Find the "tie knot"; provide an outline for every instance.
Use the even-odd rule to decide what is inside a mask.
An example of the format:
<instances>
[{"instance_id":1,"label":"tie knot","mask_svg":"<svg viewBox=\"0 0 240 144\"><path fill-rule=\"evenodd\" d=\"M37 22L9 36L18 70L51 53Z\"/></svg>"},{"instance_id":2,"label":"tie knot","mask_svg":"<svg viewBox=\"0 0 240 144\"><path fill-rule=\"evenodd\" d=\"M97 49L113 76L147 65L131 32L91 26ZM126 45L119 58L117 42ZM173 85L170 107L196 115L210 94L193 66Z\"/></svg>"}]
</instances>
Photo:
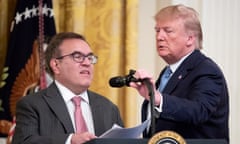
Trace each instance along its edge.
<instances>
[{"instance_id":1,"label":"tie knot","mask_svg":"<svg viewBox=\"0 0 240 144\"><path fill-rule=\"evenodd\" d=\"M81 100L82 98L79 96L74 96L72 99L73 102L75 106L80 106Z\"/></svg>"},{"instance_id":2,"label":"tie knot","mask_svg":"<svg viewBox=\"0 0 240 144\"><path fill-rule=\"evenodd\" d=\"M172 72L169 66L168 66L165 71L164 74L165 77L169 77L170 76Z\"/></svg>"}]
</instances>

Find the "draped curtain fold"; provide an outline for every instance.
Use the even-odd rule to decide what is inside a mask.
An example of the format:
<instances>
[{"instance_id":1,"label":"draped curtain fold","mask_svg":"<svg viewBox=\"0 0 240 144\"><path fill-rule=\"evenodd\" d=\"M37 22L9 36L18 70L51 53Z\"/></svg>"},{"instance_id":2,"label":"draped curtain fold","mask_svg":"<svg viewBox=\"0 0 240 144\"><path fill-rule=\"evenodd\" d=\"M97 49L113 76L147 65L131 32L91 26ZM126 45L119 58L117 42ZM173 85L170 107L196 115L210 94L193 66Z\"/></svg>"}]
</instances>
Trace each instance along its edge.
<instances>
[{"instance_id":1,"label":"draped curtain fold","mask_svg":"<svg viewBox=\"0 0 240 144\"><path fill-rule=\"evenodd\" d=\"M5 59L6 51L8 38L11 24L11 19L13 16L15 11L14 11L16 3L16 0L8 0L6 3L6 0L0 0L0 70L1 72L5 61Z\"/></svg>"},{"instance_id":2,"label":"draped curtain fold","mask_svg":"<svg viewBox=\"0 0 240 144\"><path fill-rule=\"evenodd\" d=\"M138 117L137 116L137 109L136 105L137 97L137 93L133 88L124 87L119 89L110 87L108 83L109 79L112 77L120 75L128 75L130 68L135 69L137 64L137 22L138 18L137 14L138 8L138 0L53 0L53 7L55 15L55 20L57 32L70 31L83 34L89 42L95 54L99 56L99 60L95 67L95 73L93 82L90 89L99 93L107 97L119 107L125 126L130 127L136 125ZM9 0L6 4L5 0L0 0L0 44L0 71L2 68L7 48L7 36L9 33L10 23L16 2L16 0Z\"/></svg>"}]
</instances>

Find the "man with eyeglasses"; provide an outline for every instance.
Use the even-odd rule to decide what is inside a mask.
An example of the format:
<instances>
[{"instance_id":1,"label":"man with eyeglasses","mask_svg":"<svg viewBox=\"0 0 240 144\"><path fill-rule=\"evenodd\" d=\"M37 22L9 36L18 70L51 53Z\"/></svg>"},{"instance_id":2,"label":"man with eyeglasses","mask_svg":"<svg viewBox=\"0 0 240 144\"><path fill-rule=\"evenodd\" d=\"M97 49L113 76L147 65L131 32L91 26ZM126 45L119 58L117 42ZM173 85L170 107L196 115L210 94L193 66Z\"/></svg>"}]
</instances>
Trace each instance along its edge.
<instances>
[{"instance_id":1,"label":"man with eyeglasses","mask_svg":"<svg viewBox=\"0 0 240 144\"><path fill-rule=\"evenodd\" d=\"M103 96L89 90L88 90L93 78L94 64L97 63L97 56L94 55L88 43L82 35L70 32L63 32L65 33L60 33L53 37L53 38L49 44L45 53L46 63L47 70L54 80L50 86L44 90L25 96L17 103L16 116L16 127L13 139L12 144L22 144L26 143L45 144L59 144L63 143L68 144L77 144L84 143L99 136L112 127L112 125L115 123L123 127L123 123L118 108L109 100ZM72 100L75 97L80 97L81 100L80 105L84 121L85 121L85 132L78 132L78 125L75 119L75 106Z\"/></svg>"}]
</instances>

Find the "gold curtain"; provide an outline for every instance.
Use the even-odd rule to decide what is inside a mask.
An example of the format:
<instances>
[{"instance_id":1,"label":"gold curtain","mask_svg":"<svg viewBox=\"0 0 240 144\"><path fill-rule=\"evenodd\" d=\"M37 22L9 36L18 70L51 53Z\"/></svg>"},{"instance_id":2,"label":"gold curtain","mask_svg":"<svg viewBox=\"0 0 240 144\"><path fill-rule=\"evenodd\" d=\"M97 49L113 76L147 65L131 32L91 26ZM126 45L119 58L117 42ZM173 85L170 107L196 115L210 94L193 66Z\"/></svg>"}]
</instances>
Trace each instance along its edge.
<instances>
[{"instance_id":1,"label":"gold curtain","mask_svg":"<svg viewBox=\"0 0 240 144\"><path fill-rule=\"evenodd\" d=\"M116 88L111 88L108 83L109 79L114 76L123 75L128 74L130 68L136 69L137 55L137 22L138 0L53 0L53 7L55 14L55 20L57 32L70 31L83 34L89 42L95 54L99 56L99 60L95 67L95 74L93 82L90 89L99 93L107 97L116 104L119 108L126 127L131 127L137 124L137 119L139 119L137 115L138 107L136 109L137 93L134 89L125 87L120 89ZM16 0L0 0L0 44L0 70L2 70L6 53L7 41L10 25L14 12Z\"/></svg>"},{"instance_id":2,"label":"gold curtain","mask_svg":"<svg viewBox=\"0 0 240 144\"><path fill-rule=\"evenodd\" d=\"M138 119L136 106L137 94L135 90L130 88L120 88L122 89L111 88L108 83L109 79L114 76L128 74L130 68L136 68L137 52L137 17L138 4L137 0L53 0L53 5L55 13L55 18L57 30L58 32L67 31L71 31L83 34L87 39L96 55L100 58L98 62L95 66L95 74L93 83L90 89L95 91L107 97L116 104L118 105L126 127L131 127L136 124Z\"/></svg>"},{"instance_id":3,"label":"gold curtain","mask_svg":"<svg viewBox=\"0 0 240 144\"><path fill-rule=\"evenodd\" d=\"M15 8L16 0L0 0L0 75L5 61L5 59L6 51L8 38L10 29L11 21L15 11Z\"/></svg>"}]
</instances>

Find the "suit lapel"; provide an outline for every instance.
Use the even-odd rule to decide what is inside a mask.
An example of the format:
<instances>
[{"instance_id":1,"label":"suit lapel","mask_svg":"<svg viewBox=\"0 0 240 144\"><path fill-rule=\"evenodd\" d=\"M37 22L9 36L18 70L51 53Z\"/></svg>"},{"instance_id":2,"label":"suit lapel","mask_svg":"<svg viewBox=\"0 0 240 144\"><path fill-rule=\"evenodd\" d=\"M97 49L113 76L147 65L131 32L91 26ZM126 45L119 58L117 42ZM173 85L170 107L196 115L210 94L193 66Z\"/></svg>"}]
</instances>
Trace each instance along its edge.
<instances>
[{"instance_id":1,"label":"suit lapel","mask_svg":"<svg viewBox=\"0 0 240 144\"><path fill-rule=\"evenodd\" d=\"M163 93L169 93L175 89L175 88L182 79L184 79L184 78L188 73L187 69L182 68L184 69L179 69L176 71L175 72L168 82L164 90L163 89Z\"/></svg>"},{"instance_id":2,"label":"suit lapel","mask_svg":"<svg viewBox=\"0 0 240 144\"><path fill-rule=\"evenodd\" d=\"M104 126L105 128L104 123L104 118L102 116L103 111L101 107L101 102L96 95L97 94L95 94L90 91L88 91L89 100L91 109L92 110L93 120L94 125L95 133L97 136L101 134L104 130L105 132Z\"/></svg>"},{"instance_id":3,"label":"suit lapel","mask_svg":"<svg viewBox=\"0 0 240 144\"><path fill-rule=\"evenodd\" d=\"M53 84L55 83L51 84L47 90L47 95L44 97L46 101L49 105L49 106L62 123L67 133L75 132L74 131L74 130L71 119L70 118L69 113L67 109L66 105L55 84Z\"/></svg>"},{"instance_id":4,"label":"suit lapel","mask_svg":"<svg viewBox=\"0 0 240 144\"><path fill-rule=\"evenodd\" d=\"M163 89L163 93L170 93L177 87L178 83L186 77L192 70L195 66L199 64L202 60L206 58L199 50L195 50L192 54L187 57L174 73L168 82L164 90Z\"/></svg>"}]
</instances>

